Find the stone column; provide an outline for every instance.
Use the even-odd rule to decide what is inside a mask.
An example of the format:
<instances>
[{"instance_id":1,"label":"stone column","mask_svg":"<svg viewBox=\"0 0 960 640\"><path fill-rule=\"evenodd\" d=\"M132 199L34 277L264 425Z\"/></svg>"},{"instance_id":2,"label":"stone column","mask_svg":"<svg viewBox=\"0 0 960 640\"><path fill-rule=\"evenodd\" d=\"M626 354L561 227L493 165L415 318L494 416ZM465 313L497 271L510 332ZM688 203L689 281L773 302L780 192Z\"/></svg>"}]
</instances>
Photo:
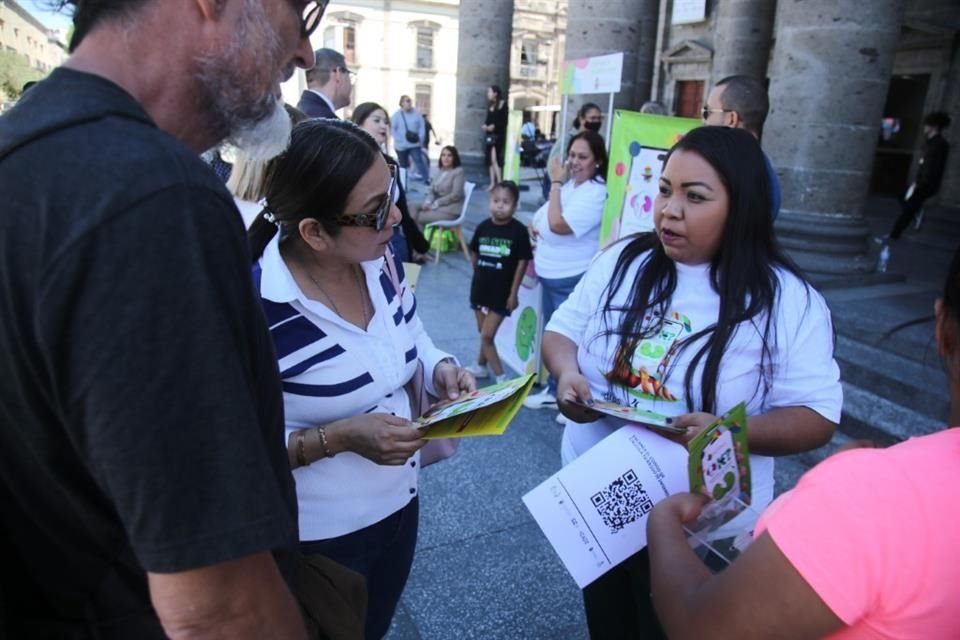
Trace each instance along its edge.
<instances>
[{"instance_id":1,"label":"stone column","mask_svg":"<svg viewBox=\"0 0 960 640\"><path fill-rule=\"evenodd\" d=\"M596 56L619 52L624 52L623 73L621 91L614 97L614 108L637 110L650 97L656 38L659 2L655 0L569 0L567 22L565 60ZM560 131L568 129L579 106L585 102L596 102L606 113L609 97L605 94L575 96L568 101L568 122L561 124Z\"/></svg>"},{"instance_id":2,"label":"stone column","mask_svg":"<svg viewBox=\"0 0 960 640\"><path fill-rule=\"evenodd\" d=\"M712 69L711 86L721 79L731 75L746 75L762 80L766 78L774 23L775 3L768 0L723 0L717 4L717 12L714 25L714 52Z\"/></svg>"},{"instance_id":3,"label":"stone column","mask_svg":"<svg viewBox=\"0 0 960 640\"><path fill-rule=\"evenodd\" d=\"M509 89L513 9L513 0L460 0L459 13L459 23L455 144L461 155L483 158L484 136L481 127L486 117L487 102L486 91L490 85L499 85L505 92Z\"/></svg>"},{"instance_id":4,"label":"stone column","mask_svg":"<svg viewBox=\"0 0 960 640\"><path fill-rule=\"evenodd\" d=\"M778 174L784 196L777 228L780 240L801 267L812 273L844 275L873 271L873 263L867 258L869 230L860 212L867 193L876 144L906 0L875 0L869 4L856 0L809 0L802 2L779 2L779 31L776 41L770 90L771 110L764 132L764 146Z\"/></svg>"}]
</instances>

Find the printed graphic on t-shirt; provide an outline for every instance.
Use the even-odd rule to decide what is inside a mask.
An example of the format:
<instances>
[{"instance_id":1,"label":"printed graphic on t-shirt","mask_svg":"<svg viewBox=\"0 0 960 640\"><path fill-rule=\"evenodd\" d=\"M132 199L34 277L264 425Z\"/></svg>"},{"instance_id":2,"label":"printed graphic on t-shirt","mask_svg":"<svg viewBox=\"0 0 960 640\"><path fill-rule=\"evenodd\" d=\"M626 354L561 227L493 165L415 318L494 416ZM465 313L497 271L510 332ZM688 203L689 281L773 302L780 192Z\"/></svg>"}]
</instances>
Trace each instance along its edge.
<instances>
[{"instance_id":1,"label":"printed graphic on t-shirt","mask_svg":"<svg viewBox=\"0 0 960 640\"><path fill-rule=\"evenodd\" d=\"M658 314L650 314L643 319L645 328L658 323L661 327L656 334L644 338L637 344L629 361L625 352L619 348L614 357L613 369L603 375L607 380L622 387L626 393L629 406L639 406L642 401L654 401L675 403L683 400L679 384L671 384L672 390L667 385L671 363L683 338L688 336L693 332L690 320L684 315L674 311L665 318L661 319ZM619 400L611 395L608 400L615 401Z\"/></svg>"},{"instance_id":2,"label":"printed graphic on t-shirt","mask_svg":"<svg viewBox=\"0 0 960 640\"><path fill-rule=\"evenodd\" d=\"M484 237L480 237L478 243L478 266L500 270L504 268L504 259L510 255L513 243L511 238Z\"/></svg>"}]
</instances>

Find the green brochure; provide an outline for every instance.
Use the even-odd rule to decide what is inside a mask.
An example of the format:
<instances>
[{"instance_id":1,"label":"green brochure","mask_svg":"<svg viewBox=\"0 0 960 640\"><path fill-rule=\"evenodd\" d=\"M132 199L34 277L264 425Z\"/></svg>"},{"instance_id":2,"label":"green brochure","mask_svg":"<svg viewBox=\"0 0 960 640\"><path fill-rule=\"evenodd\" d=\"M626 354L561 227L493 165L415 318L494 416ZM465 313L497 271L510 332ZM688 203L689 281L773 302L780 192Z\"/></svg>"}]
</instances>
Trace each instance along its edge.
<instances>
[{"instance_id":1,"label":"green brochure","mask_svg":"<svg viewBox=\"0 0 960 640\"><path fill-rule=\"evenodd\" d=\"M713 500L705 506L700 517L689 529L696 532L715 529L728 522L751 504L751 486L745 403L741 402L688 442L689 457L688 468L690 491L710 496Z\"/></svg>"}]
</instances>

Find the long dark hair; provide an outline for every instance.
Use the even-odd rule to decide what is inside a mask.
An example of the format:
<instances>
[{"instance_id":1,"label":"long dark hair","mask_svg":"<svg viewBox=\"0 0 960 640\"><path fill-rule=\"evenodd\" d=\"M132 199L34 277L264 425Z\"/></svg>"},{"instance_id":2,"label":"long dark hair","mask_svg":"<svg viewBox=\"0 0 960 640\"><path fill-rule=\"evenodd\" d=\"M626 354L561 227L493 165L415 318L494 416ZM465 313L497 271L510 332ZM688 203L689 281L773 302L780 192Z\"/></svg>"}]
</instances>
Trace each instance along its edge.
<instances>
[{"instance_id":1,"label":"long dark hair","mask_svg":"<svg viewBox=\"0 0 960 640\"><path fill-rule=\"evenodd\" d=\"M333 118L316 118L300 123L293 130L289 147L284 153L273 160L266 171L264 187L266 206L256 218L248 231L248 239L253 260L257 261L279 228L284 232L293 233L302 219L311 218L317 219L328 234L335 236L341 231L335 221L336 215L342 213L347 199L356 184L382 154L379 147L370 135L351 122Z\"/></svg>"},{"instance_id":2,"label":"long dark hair","mask_svg":"<svg viewBox=\"0 0 960 640\"><path fill-rule=\"evenodd\" d=\"M806 284L805 278L780 247L774 234L771 211L771 192L762 152L756 139L744 130L710 126L694 129L673 146L664 163L678 150L697 153L717 172L727 192L729 208L719 249L710 261L710 281L720 300L717 322L684 339L677 347L684 350L703 337L708 338L694 355L686 372L684 387L688 412L700 410L716 413L716 391L721 358L740 323L753 322L760 333L763 345L759 366L761 393L766 397L772 376L772 346L776 341L774 320L779 288L778 269L791 273ZM629 239L617 261L603 308L604 319L620 313L620 326L606 329L605 336L617 336L618 346L615 367L631 362L641 339L656 335L663 327L677 283L676 265L666 254L656 233L643 233ZM700 387L700 406L694 407L692 390L694 373L705 359ZM613 306L613 296L623 286L631 287L625 306ZM625 282L632 262L640 259L636 281ZM648 315L655 320L643 323ZM756 324L762 315L762 327Z\"/></svg>"},{"instance_id":3,"label":"long dark hair","mask_svg":"<svg viewBox=\"0 0 960 640\"><path fill-rule=\"evenodd\" d=\"M461 159L458 151L455 146L451 145L447 145L442 148L441 153L442 155L442 151L450 151L453 161L452 167L456 168L461 166ZM443 169L442 162L439 158L437 166L441 169Z\"/></svg>"},{"instance_id":4,"label":"long dark hair","mask_svg":"<svg viewBox=\"0 0 960 640\"><path fill-rule=\"evenodd\" d=\"M390 122L389 115L383 107L374 102L365 102L356 106L351 116L351 121L362 127L363 123L371 114L377 110L382 110L386 117L386 122L389 126Z\"/></svg>"},{"instance_id":5,"label":"long dark hair","mask_svg":"<svg viewBox=\"0 0 960 640\"><path fill-rule=\"evenodd\" d=\"M587 102L580 107L572 124L572 127L579 130L583 121L585 118L587 113L592 110L602 111L597 103Z\"/></svg>"},{"instance_id":6,"label":"long dark hair","mask_svg":"<svg viewBox=\"0 0 960 640\"><path fill-rule=\"evenodd\" d=\"M567 149L568 154L574 142L581 139L585 141L590 149L598 166L592 180L599 182L606 179L608 164L608 159L604 141L601 135L591 130L584 130L571 137Z\"/></svg>"},{"instance_id":7,"label":"long dark hair","mask_svg":"<svg viewBox=\"0 0 960 640\"><path fill-rule=\"evenodd\" d=\"M490 85L489 89L493 91L495 95L495 100L487 107L492 110L498 108L500 103L503 99L503 92L502 88L498 85Z\"/></svg>"}]
</instances>

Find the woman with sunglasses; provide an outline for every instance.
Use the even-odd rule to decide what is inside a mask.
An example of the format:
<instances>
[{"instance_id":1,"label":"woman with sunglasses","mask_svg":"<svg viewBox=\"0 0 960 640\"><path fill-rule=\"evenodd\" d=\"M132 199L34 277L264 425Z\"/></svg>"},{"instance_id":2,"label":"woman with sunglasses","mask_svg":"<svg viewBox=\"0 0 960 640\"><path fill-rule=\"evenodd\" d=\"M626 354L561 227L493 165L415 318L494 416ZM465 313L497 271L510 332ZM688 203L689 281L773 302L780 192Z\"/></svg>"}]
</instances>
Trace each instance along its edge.
<instances>
[{"instance_id":1,"label":"woman with sunglasses","mask_svg":"<svg viewBox=\"0 0 960 640\"><path fill-rule=\"evenodd\" d=\"M294 129L288 150L272 162L266 177L266 206L250 228L249 238L255 262L253 270L275 346L282 378L288 453L296 480L302 552L328 557L366 576L368 589L367 639L384 637L412 565L417 533L419 450L424 443L413 424L406 386L422 362L427 389L444 399L475 389L475 381L451 356L435 347L419 320L413 295L406 286L401 265L387 250L400 215L393 201L397 173L384 160L376 141L355 125L345 121L321 119L303 122Z\"/></svg>"}]
</instances>

